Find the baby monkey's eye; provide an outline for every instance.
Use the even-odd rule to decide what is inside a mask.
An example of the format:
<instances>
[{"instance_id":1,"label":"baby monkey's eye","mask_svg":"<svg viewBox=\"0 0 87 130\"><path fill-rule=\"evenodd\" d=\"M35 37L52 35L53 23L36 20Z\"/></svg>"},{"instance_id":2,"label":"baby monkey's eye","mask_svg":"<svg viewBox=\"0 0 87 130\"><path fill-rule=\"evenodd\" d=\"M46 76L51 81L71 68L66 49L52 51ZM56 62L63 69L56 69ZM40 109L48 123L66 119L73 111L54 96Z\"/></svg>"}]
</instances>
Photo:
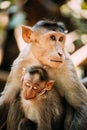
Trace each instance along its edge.
<instances>
[{"instance_id":1,"label":"baby monkey's eye","mask_svg":"<svg viewBox=\"0 0 87 130\"><path fill-rule=\"evenodd\" d=\"M30 83L26 83L26 87L31 87Z\"/></svg>"},{"instance_id":2,"label":"baby monkey's eye","mask_svg":"<svg viewBox=\"0 0 87 130\"><path fill-rule=\"evenodd\" d=\"M64 38L62 37L64 36L60 36L58 40L60 42L62 42Z\"/></svg>"},{"instance_id":3,"label":"baby monkey's eye","mask_svg":"<svg viewBox=\"0 0 87 130\"><path fill-rule=\"evenodd\" d=\"M34 90L38 90L38 89L35 85L33 88Z\"/></svg>"},{"instance_id":4,"label":"baby monkey's eye","mask_svg":"<svg viewBox=\"0 0 87 130\"><path fill-rule=\"evenodd\" d=\"M51 35L50 38L51 40L56 41L56 39L55 35Z\"/></svg>"}]
</instances>

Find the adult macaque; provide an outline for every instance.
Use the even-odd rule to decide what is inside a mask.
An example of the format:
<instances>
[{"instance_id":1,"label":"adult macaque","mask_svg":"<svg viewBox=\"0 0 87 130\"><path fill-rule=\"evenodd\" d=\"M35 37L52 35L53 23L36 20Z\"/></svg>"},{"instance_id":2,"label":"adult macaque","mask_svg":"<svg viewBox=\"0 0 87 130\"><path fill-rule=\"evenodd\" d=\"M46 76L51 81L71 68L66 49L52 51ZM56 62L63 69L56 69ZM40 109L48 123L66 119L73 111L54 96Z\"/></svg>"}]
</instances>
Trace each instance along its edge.
<instances>
[{"instance_id":1,"label":"adult macaque","mask_svg":"<svg viewBox=\"0 0 87 130\"><path fill-rule=\"evenodd\" d=\"M72 130L74 127L74 130L83 130L83 129L83 125L85 129L84 130L87 130L87 121L85 120L87 117L87 91L86 89L81 83L77 76L75 69L71 60L70 59L69 55L66 51L64 46L65 42L65 39L64 28L60 23L45 21L41 21L37 23L32 27L33 28L23 26L22 29L22 35L25 42L28 43L24 49L19 55L18 57L14 62L7 82L5 88L2 93L2 95L0 98L0 116L3 120L4 115L4 111L2 106L7 105L7 104L10 105L10 104L14 99L16 94L20 88L21 85L19 81L20 81L22 73L22 69L23 67L25 68L28 66L36 65L40 65L44 67L47 71L51 80L52 78L56 83L56 88L58 92L61 96L65 97L66 100L76 111L75 115L72 122L70 130ZM0 121L0 126L3 122L4 121ZM84 120L84 124L82 123ZM80 120L79 118L80 116Z\"/></svg>"},{"instance_id":2,"label":"adult macaque","mask_svg":"<svg viewBox=\"0 0 87 130\"><path fill-rule=\"evenodd\" d=\"M32 121L32 123L36 123L37 124L33 124L32 129L43 130L54 130L63 129L64 116L64 108L63 103L60 96L58 95L54 85L54 81L49 79L47 72L42 68L38 66L34 66L27 69L26 69L25 73L22 79L22 90L17 96L15 100L11 105L10 108L8 115L7 122L7 130L30 130L31 128L30 122Z\"/></svg>"}]
</instances>

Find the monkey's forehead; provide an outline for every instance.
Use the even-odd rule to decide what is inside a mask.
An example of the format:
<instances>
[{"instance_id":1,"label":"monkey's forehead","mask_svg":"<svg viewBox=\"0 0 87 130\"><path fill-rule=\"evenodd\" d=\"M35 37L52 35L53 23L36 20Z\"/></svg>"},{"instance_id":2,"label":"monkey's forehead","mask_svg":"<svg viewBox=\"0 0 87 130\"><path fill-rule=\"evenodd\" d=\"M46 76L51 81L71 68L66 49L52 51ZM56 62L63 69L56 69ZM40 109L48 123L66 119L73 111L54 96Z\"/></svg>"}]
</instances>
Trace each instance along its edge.
<instances>
[{"instance_id":1,"label":"monkey's forehead","mask_svg":"<svg viewBox=\"0 0 87 130\"><path fill-rule=\"evenodd\" d=\"M38 31L42 33L45 33L51 31L59 32L63 33L65 32L59 29L60 28L55 28L51 27L51 28L39 27L41 28L31 28L35 31Z\"/></svg>"},{"instance_id":2,"label":"monkey's forehead","mask_svg":"<svg viewBox=\"0 0 87 130\"><path fill-rule=\"evenodd\" d=\"M24 77L24 81L28 82L29 81L33 82L34 83L41 81L40 80L40 75L36 73L34 74L32 74L26 73Z\"/></svg>"},{"instance_id":3,"label":"monkey's forehead","mask_svg":"<svg viewBox=\"0 0 87 130\"><path fill-rule=\"evenodd\" d=\"M32 83L36 83L40 81L40 75L36 73L37 74L31 75L31 80L34 82Z\"/></svg>"}]
</instances>

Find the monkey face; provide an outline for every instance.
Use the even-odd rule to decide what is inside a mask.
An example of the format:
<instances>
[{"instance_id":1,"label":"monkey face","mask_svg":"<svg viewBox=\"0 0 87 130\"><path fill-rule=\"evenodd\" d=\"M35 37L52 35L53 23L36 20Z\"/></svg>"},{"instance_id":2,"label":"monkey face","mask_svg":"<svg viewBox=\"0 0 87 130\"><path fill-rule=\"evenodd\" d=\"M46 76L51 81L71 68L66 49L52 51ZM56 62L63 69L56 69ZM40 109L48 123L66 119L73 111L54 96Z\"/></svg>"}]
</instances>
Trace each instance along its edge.
<instances>
[{"instance_id":1,"label":"monkey face","mask_svg":"<svg viewBox=\"0 0 87 130\"><path fill-rule=\"evenodd\" d=\"M30 73L26 73L24 77L22 87L22 91L23 97L27 100L33 99L38 96L41 91L45 88L45 82L43 81L44 82L40 81L40 78L38 74L32 75L32 76L28 74Z\"/></svg>"},{"instance_id":2,"label":"monkey face","mask_svg":"<svg viewBox=\"0 0 87 130\"><path fill-rule=\"evenodd\" d=\"M64 54L64 47L65 39L65 35L59 32L51 31L44 34L42 34L38 37L40 37L39 40L39 42L32 44L32 51L36 58L43 64L49 66L53 68L57 68L61 67L61 66L64 62L65 59Z\"/></svg>"},{"instance_id":3,"label":"monkey face","mask_svg":"<svg viewBox=\"0 0 87 130\"><path fill-rule=\"evenodd\" d=\"M33 54L36 58L37 60L41 62L41 64L52 67L53 68L58 68L62 66L64 62L65 58L64 55L64 51L65 35L63 33L55 31L49 31L42 28L38 30L33 31L29 28L27 28L23 27L23 38L25 41L26 42L31 43L31 49Z\"/></svg>"}]
</instances>

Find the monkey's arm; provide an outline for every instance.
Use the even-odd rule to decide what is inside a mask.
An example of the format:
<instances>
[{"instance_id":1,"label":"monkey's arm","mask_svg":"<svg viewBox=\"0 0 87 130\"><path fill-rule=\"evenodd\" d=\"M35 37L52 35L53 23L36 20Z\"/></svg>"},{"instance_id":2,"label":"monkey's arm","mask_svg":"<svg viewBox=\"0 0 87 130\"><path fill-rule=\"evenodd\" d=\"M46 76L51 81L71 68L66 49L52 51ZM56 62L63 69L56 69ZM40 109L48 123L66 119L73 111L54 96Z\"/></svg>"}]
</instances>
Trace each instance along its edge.
<instances>
[{"instance_id":1,"label":"monkey's arm","mask_svg":"<svg viewBox=\"0 0 87 130\"><path fill-rule=\"evenodd\" d=\"M3 128L4 124L5 125L7 118L7 117L9 106L8 104L3 104L2 106L1 104L0 111L0 129Z\"/></svg>"},{"instance_id":2,"label":"monkey's arm","mask_svg":"<svg viewBox=\"0 0 87 130\"><path fill-rule=\"evenodd\" d=\"M82 106L87 104L87 90L84 85L83 85L78 77L77 72L76 74L76 70L71 60L69 55L67 53L66 56L66 61L65 66L64 64L60 70L59 69L60 73L57 78L59 80L57 81L58 87L58 91L62 92L61 96L62 95L63 95L68 103L75 109L78 110L80 108L82 108Z\"/></svg>"},{"instance_id":3,"label":"monkey's arm","mask_svg":"<svg viewBox=\"0 0 87 130\"><path fill-rule=\"evenodd\" d=\"M73 121L74 112L73 108L67 103L66 104L66 113L64 121L64 126L65 130L69 130L69 129L71 125L72 119Z\"/></svg>"},{"instance_id":4,"label":"monkey's arm","mask_svg":"<svg viewBox=\"0 0 87 130\"><path fill-rule=\"evenodd\" d=\"M18 129L18 125L21 119L24 117L22 109L20 104L20 100L21 99L17 98L11 103L9 110L7 118L7 130L17 130Z\"/></svg>"},{"instance_id":5,"label":"monkey's arm","mask_svg":"<svg viewBox=\"0 0 87 130\"><path fill-rule=\"evenodd\" d=\"M77 111L76 112L74 116L73 121L71 123L70 129L68 130L87 130L87 105L84 106L80 109Z\"/></svg>"},{"instance_id":6,"label":"monkey's arm","mask_svg":"<svg viewBox=\"0 0 87 130\"><path fill-rule=\"evenodd\" d=\"M68 64L68 70L69 68L67 75L66 74L67 80L65 82L64 94L65 98L67 101L76 111L74 115L73 120L72 119L71 125L69 130L87 130L87 89L83 85L79 79L76 73L75 68L72 63L72 62Z\"/></svg>"}]
</instances>

